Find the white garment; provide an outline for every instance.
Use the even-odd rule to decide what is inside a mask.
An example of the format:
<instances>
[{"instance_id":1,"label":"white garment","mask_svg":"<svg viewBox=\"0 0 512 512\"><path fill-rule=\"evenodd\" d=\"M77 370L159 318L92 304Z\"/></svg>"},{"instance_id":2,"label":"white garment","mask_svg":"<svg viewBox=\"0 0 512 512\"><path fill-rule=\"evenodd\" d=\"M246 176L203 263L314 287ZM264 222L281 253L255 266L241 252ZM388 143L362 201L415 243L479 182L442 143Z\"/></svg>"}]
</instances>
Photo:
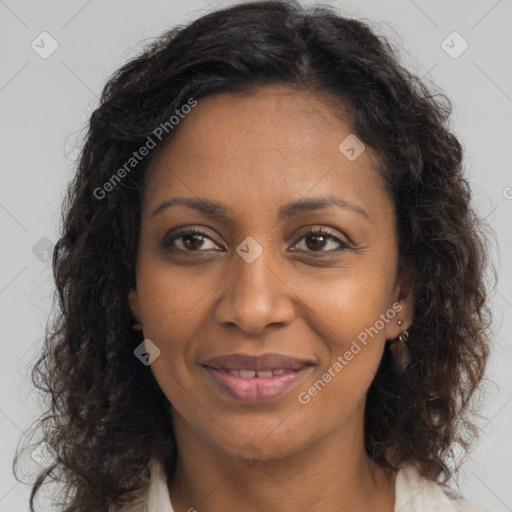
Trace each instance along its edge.
<instances>
[{"instance_id":1,"label":"white garment","mask_svg":"<svg viewBox=\"0 0 512 512\"><path fill-rule=\"evenodd\" d=\"M411 465L401 468L397 473L395 489L395 512L492 512L488 509L473 505L468 502L448 487L439 485L421 476L415 467ZM127 508L125 512L174 512L169 495L166 476L163 467L154 459L151 466L151 480L146 495L137 503ZM195 510L190 507L190 511Z\"/></svg>"}]
</instances>

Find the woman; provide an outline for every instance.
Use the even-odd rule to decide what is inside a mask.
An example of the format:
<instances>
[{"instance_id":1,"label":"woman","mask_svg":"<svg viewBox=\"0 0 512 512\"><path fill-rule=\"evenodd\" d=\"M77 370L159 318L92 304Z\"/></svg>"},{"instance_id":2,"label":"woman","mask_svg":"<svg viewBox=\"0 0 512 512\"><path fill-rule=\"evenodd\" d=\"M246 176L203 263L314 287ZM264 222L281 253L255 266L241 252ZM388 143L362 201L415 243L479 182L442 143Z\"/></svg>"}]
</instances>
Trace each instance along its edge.
<instances>
[{"instance_id":1,"label":"woman","mask_svg":"<svg viewBox=\"0 0 512 512\"><path fill-rule=\"evenodd\" d=\"M110 79L92 117L76 175L69 192L62 236L56 246L53 263L61 310L35 371L35 382L52 396L51 410L40 423L54 460L34 484L30 505L46 477L63 482L63 511L142 510L165 512L237 510L418 512L478 510L448 488L450 452L457 443L467 450L477 431L471 422L471 400L483 375L488 352L484 241L480 220L471 208L460 143L448 129L449 103L441 94L435 98L420 80L401 67L390 46L364 23L341 17L328 7L304 8L289 0L241 4L217 11L163 35Z\"/></svg>"}]
</instances>

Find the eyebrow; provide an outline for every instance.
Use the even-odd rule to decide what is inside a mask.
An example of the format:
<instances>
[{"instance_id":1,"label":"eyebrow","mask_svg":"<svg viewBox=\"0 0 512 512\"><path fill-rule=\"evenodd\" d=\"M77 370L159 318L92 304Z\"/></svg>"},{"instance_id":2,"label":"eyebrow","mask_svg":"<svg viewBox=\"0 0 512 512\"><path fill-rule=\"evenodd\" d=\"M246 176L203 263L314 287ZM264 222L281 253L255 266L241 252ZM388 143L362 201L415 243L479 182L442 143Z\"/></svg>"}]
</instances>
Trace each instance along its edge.
<instances>
[{"instance_id":1,"label":"eyebrow","mask_svg":"<svg viewBox=\"0 0 512 512\"><path fill-rule=\"evenodd\" d=\"M370 220L368 213L358 205L341 198L333 196L327 196L325 197L318 197L304 198L281 206L278 211L278 220L280 221L294 217L303 213L324 209L330 206L336 206L341 208L348 209ZM215 201L208 200L197 198L190 198L176 197L165 201L161 204L151 213L150 217L153 218L171 206L176 205L182 205L211 217L215 217L227 221L233 221L234 217L231 211L224 205Z\"/></svg>"}]
</instances>

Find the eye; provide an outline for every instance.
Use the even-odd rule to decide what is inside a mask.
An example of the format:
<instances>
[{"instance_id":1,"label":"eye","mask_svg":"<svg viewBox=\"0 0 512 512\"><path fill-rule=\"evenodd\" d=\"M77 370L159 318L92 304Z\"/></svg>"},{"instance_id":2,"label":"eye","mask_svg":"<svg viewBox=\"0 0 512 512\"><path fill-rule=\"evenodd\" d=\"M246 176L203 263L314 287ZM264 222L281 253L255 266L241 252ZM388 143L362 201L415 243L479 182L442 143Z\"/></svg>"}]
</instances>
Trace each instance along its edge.
<instances>
[{"instance_id":1,"label":"eye","mask_svg":"<svg viewBox=\"0 0 512 512\"><path fill-rule=\"evenodd\" d=\"M215 243L206 231L196 227L197 228L185 228L165 237L162 243L162 247L166 250L171 250L190 253L195 252L220 251L219 245ZM349 244L341 240L335 234L325 227L321 228L310 227L294 245L292 251L324 253L329 254L351 248ZM329 245L332 245L329 251Z\"/></svg>"},{"instance_id":2,"label":"eye","mask_svg":"<svg viewBox=\"0 0 512 512\"><path fill-rule=\"evenodd\" d=\"M162 247L167 250L175 250L185 252L204 252L212 250L216 250L219 246L214 242L207 232L199 228L187 228L173 233L172 236L166 236L162 242ZM208 247L208 241L211 242L210 247Z\"/></svg>"},{"instance_id":3,"label":"eye","mask_svg":"<svg viewBox=\"0 0 512 512\"><path fill-rule=\"evenodd\" d=\"M329 253L338 252L347 249L351 249L348 243L341 240L332 232L326 228L320 228L310 227L303 235L299 241L293 246L295 250L301 246L301 242L304 241L300 250L306 252L314 252ZM331 245L331 250L324 250L330 246Z\"/></svg>"}]
</instances>

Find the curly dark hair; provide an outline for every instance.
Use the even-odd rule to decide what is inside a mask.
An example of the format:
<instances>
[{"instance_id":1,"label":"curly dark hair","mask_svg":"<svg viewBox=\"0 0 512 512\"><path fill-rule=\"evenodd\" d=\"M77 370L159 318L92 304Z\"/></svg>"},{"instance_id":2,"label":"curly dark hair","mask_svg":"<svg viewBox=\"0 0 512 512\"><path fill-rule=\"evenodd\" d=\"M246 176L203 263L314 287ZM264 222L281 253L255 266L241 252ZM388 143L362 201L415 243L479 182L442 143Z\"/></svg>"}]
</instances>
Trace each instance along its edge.
<instances>
[{"instance_id":1,"label":"curly dark hair","mask_svg":"<svg viewBox=\"0 0 512 512\"><path fill-rule=\"evenodd\" d=\"M131 501L147 487L150 458L159 456L169 469L175 456L169 404L149 369L134 358L134 348L142 342L141 332L132 329L133 318L127 303L128 290L134 287L141 200L146 168L173 134L169 131L155 150L102 196L97 193L160 126L189 98L199 99L220 92L248 93L267 85L283 84L300 91L334 94L349 111L354 132L380 156L380 171L395 205L399 243L399 272L409 272L414 280L415 312L409 340L410 364L402 373L397 372L388 345L368 394L365 417L365 444L368 455L379 465L396 471L405 462L415 462L423 475L446 483L452 473L445 456L454 442L467 449L477 433L473 421L475 391L483 376L489 349L490 314L487 305L486 269L488 265L485 224L472 207L470 189L463 172L461 144L448 127L451 105L445 95L404 68L391 42L375 34L366 22L342 17L329 5L305 7L292 0L243 3L209 13L185 26L177 26L155 39L111 77L103 89L99 106L92 114L74 178L69 187L63 211L63 228L52 258L57 291L53 323L47 328L43 353L33 368L33 383L49 397L49 407L35 427L54 454L54 461L35 478L29 505L33 511L35 497L45 481L57 482L63 488L62 503L66 511L107 511Z\"/></svg>"}]
</instances>

